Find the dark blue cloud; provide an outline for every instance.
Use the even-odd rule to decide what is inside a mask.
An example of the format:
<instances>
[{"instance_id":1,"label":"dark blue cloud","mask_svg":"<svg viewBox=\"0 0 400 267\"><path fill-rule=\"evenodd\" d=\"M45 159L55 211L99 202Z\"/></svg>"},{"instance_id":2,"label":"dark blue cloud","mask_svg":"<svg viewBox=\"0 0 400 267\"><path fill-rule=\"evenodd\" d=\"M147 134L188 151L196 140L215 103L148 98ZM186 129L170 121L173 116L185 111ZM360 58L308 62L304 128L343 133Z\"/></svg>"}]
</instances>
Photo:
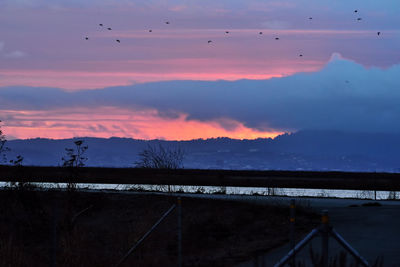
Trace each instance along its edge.
<instances>
[{"instance_id":1,"label":"dark blue cloud","mask_svg":"<svg viewBox=\"0 0 400 267\"><path fill-rule=\"evenodd\" d=\"M289 131L303 129L331 129L351 131L386 132L400 132L400 79L400 64L387 69L366 68L354 62L342 59L339 55L334 55L331 61L321 71L310 73L300 73L288 77L265 80L218 81L214 82L200 81L179 81L159 82L101 89L70 92L52 88L8 87L0 89L0 105L3 109L26 110L47 110L65 108L112 106L136 110L152 108L157 110L161 116L175 119L179 113L188 113L188 120L208 121L229 118L243 122L248 128L265 129L269 128Z\"/></svg>"}]
</instances>

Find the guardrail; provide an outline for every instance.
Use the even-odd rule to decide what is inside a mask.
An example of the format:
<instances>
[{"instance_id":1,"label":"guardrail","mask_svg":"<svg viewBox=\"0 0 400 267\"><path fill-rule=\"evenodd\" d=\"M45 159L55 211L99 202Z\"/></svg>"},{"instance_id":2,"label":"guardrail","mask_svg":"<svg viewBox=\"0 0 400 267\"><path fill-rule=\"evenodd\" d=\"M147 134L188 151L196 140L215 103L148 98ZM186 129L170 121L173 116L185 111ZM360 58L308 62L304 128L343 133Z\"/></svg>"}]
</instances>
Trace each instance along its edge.
<instances>
[{"instance_id":1,"label":"guardrail","mask_svg":"<svg viewBox=\"0 0 400 267\"><path fill-rule=\"evenodd\" d=\"M78 168L56 167L10 166L0 166L0 181L7 182L13 182L76 183L111 184L146 184L171 185L216 186L259 187L278 188L293 188L326 189L370 190L393 191L400 191L400 173L371 173L349 172L327 172L305 171L251 171L215 170L177 169L178 170L160 169L124 168L108 168L86 167Z\"/></svg>"}]
</instances>

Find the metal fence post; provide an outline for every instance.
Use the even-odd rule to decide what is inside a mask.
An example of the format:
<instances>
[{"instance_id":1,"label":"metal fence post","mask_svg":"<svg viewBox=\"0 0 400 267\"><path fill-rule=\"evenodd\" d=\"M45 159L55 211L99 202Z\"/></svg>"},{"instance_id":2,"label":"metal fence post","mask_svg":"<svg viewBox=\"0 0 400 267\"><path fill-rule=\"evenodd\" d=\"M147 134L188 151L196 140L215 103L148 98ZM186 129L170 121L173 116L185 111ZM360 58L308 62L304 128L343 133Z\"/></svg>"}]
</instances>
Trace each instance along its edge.
<instances>
[{"instance_id":1,"label":"metal fence post","mask_svg":"<svg viewBox=\"0 0 400 267\"><path fill-rule=\"evenodd\" d=\"M283 257L280 261L275 264L274 267L284 267L289 261L292 265L294 261L291 261L293 258L296 252L300 251L307 244L316 236L321 236L321 256L322 254L320 265L326 267L324 266L329 266L329 253L328 255L329 247L329 237L331 234L333 238L355 258L358 264L360 264L365 267L370 266L366 260L353 248L344 239L339 233L337 233L329 223L329 218L327 210L323 210L321 218L321 225L317 228L313 229L308 235L295 246L295 248L291 249L287 255Z\"/></svg>"},{"instance_id":2,"label":"metal fence post","mask_svg":"<svg viewBox=\"0 0 400 267\"><path fill-rule=\"evenodd\" d=\"M361 264L361 265L366 267L370 266L368 262L353 248L351 247L349 243L347 243L342 236L333 229L331 231L331 235L335 238L337 242L341 245L356 259L357 263L357 264Z\"/></svg>"},{"instance_id":3,"label":"metal fence post","mask_svg":"<svg viewBox=\"0 0 400 267\"><path fill-rule=\"evenodd\" d=\"M328 266L329 260L329 253L328 255L329 247L329 218L327 209L322 211L321 221L322 225L321 223L322 247L322 260L323 266Z\"/></svg>"},{"instance_id":4,"label":"metal fence post","mask_svg":"<svg viewBox=\"0 0 400 267\"><path fill-rule=\"evenodd\" d=\"M293 250L292 263L293 266L295 266L295 261L296 251L294 250L295 246L295 199L291 199L290 202L290 249Z\"/></svg>"},{"instance_id":5,"label":"metal fence post","mask_svg":"<svg viewBox=\"0 0 400 267\"><path fill-rule=\"evenodd\" d=\"M177 201L178 207L178 267L182 267L182 202L181 197L178 197Z\"/></svg>"},{"instance_id":6,"label":"metal fence post","mask_svg":"<svg viewBox=\"0 0 400 267\"><path fill-rule=\"evenodd\" d=\"M285 264L289 262L289 261L293 255L294 250L296 251L300 251L301 250L316 236L320 233L320 229L318 228L319 229L314 229L302 240L296 245L295 249L290 251L289 252L289 253L282 258L279 262L274 265L274 267L281 267L285 266Z\"/></svg>"}]
</instances>

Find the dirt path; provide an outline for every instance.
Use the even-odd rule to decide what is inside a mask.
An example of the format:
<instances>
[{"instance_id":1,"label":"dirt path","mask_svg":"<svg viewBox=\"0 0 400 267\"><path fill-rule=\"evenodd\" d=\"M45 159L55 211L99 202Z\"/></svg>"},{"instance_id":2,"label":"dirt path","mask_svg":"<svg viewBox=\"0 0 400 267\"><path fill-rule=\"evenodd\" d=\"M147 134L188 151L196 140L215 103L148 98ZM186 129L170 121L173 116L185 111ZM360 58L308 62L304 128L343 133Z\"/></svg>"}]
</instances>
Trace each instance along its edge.
<instances>
[{"instance_id":1,"label":"dirt path","mask_svg":"<svg viewBox=\"0 0 400 267\"><path fill-rule=\"evenodd\" d=\"M364 200L323 199L322 199L311 199L309 203L311 207L317 211L328 210L331 224L338 233L372 265L378 256L383 256L384 260L384 266L400 266L400 201L378 201L383 206L364 206L362 205L371 201ZM244 263L238 266L272 266L284 256L289 250L289 245L287 244L251 262ZM338 254L342 250L334 240L330 241L330 255ZM305 260L307 264L309 257L309 245L297 256L297 259ZM314 250L318 251L320 247L320 238L318 237L313 240L312 245ZM258 265L255 264L258 260Z\"/></svg>"}]
</instances>

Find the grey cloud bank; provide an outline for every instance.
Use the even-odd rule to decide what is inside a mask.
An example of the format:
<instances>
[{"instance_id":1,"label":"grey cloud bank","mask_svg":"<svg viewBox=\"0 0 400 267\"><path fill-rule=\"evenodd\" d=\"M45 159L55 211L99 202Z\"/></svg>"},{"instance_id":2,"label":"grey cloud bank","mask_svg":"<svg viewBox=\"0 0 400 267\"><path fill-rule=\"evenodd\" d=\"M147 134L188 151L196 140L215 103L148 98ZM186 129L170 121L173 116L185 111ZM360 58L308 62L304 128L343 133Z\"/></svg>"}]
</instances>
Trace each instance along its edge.
<instances>
[{"instance_id":1,"label":"grey cloud bank","mask_svg":"<svg viewBox=\"0 0 400 267\"><path fill-rule=\"evenodd\" d=\"M262 130L269 129L288 131L307 129L327 129L358 132L400 132L400 80L400 65L395 65L387 69L367 68L354 62L344 59L335 54L327 65L320 71L308 73L299 73L291 76L266 80L210 81L178 81L147 83L128 86L70 92L55 88L13 87L0 87L0 109L25 110L52 110L60 108L69 108L111 106L135 110L152 108L158 110L160 117L175 117L180 113L188 114L187 120L217 121L223 118L229 118L242 122L248 127ZM13 119L9 117L1 120Z\"/></svg>"}]
</instances>

